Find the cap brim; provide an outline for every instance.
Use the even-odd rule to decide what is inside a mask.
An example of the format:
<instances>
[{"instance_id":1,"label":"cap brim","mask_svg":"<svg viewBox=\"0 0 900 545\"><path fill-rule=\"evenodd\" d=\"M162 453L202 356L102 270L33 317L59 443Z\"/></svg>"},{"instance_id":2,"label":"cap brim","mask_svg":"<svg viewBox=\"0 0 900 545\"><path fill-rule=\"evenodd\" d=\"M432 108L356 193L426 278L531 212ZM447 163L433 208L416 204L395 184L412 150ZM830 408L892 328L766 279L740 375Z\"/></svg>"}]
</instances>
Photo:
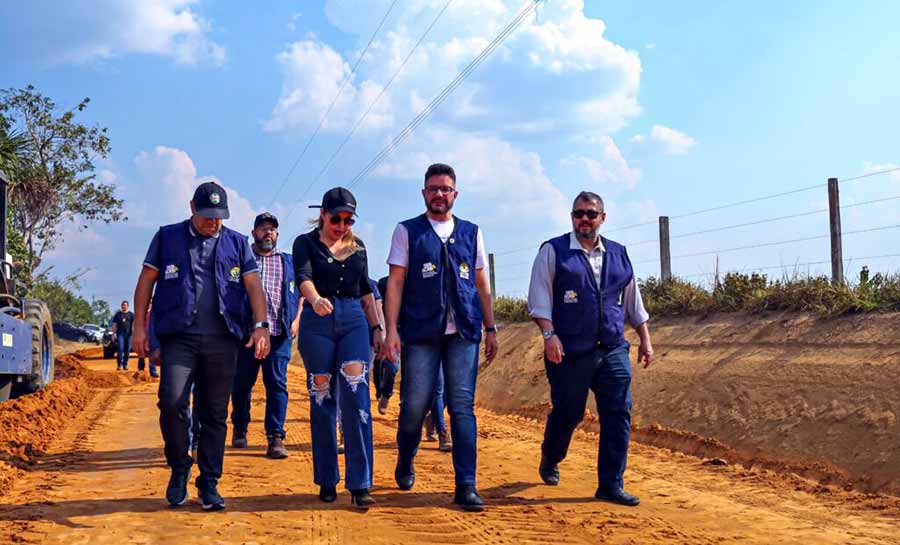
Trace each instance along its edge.
<instances>
[{"instance_id":1,"label":"cap brim","mask_svg":"<svg viewBox=\"0 0 900 545\"><path fill-rule=\"evenodd\" d=\"M327 212L331 214L337 214L345 212L349 212L353 215L357 215L355 208L347 206L341 206L333 209L326 209Z\"/></svg>"},{"instance_id":2,"label":"cap brim","mask_svg":"<svg viewBox=\"0 0 900 545\"><path fill-rule=\"evenodd\" d=\"M196 211L197 214L205 218L212 219L230 219L230 214L228 209L216 208L211 208L209 209L200 209Z\"/></svg>"}]
</instances>

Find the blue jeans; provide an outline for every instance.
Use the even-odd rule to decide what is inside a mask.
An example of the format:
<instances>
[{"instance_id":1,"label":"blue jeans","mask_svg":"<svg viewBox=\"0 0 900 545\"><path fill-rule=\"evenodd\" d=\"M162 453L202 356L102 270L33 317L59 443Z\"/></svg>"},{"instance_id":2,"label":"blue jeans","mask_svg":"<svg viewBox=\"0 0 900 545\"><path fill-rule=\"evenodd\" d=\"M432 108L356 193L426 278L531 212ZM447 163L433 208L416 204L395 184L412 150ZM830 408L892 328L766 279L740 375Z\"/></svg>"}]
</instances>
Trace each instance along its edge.
<instances>
[{"instance_id":1,"label":"blue jeans","mask_svg":"<svg viewBox=\"0 0 900 545\"><path fill-rule=\"evenodd\" d=\"M583 418L589 390L594 392L600 423L598 462L598 485L605 490L623 488L630 434L630 414L632 402L630 388L632 372L629 357L630 344L626 343L612 348L599 348L589 353L575 356L565 356L560 364L554 364L545 360L545 367L551 390L552 408L547 420L541 454L551 463L560 463L565 457L574 431Z\"/></svg>"},{"instance_id":2,"label":"blue jeans","mask_svg":"<svg viewBox=\"0 0 900 545\"><path fill-rule=\"evenodd\" d=\"M373 450L370 399L367 372L370 352L368 324L358 300L353 299L332 298L334 310L329 316L319 317L306 302L301 315L301 325L298 345L308 376L314 473L314 482L321 486L336 486L340 479L338 464L336 425L338 396L341 410L341 420L345 443L346 487L352 489L370 488L372 484ZM353 364L361 364L363 370L356 375L352 371Z\"/></svg>"},{"instance_id":3,"label":"blue jeans","mask_svg":"<svg viewBox=\"0 0 900 545\"><path fill-rule=\"evenodd\" d=\"M426 413L432 408L437 381L443 367L447 405L450 416L453 447L453 459L456 486L476 485L477 447L477 427L474 412L474 396L478 367L479 343L466 340L458 335L446 335L434 344L403 344L401 361L402 371L400 412L397 437L398 449L398 465L409 464L415 457L421 438L421 431Z\"/></svg>"},{"instance_id":4,"label":"blue jeans","mask_svg":"<svg viewBox=\"0 0 900 545\"><path fill-rule=\"evenodd\" d=\"M246 435L248 425L251 419L250 413L252 392L261 367L266 395L265 422L266 435L270 437L275 436L285 438L284 427L288 402L287 377L287 369L290 358L292 338L283 334L271 339L271 348L268 356L261 360L255 358L254 348L242 348L238 361L238 365L232 392L232 410L231 419L236 435Z\"/></svg>"},{"instance_id":5,"label":"blue jeans","mask_svg":"<svg viewBox=\"0 0 900 545\"><path fill-rule=\"evenodd\" d=\"M127 368L128 361L130 356L131 348L131 334L120 333L116 335L117 345L117 368Z\"/></svg>"},{"instance_id":6,"label":"blue jeans","mask_svg":"<svg viewBox=\"0 0 900 545\"><path fill-rule=\"evenodd\" d=\"M434 401L430 413L432 423L436 431L440 434L446 433L446 425L444 417L445 401L444 376L442 371L438 371L437 382L434 395Z\"/></svg>"}]
</instances>

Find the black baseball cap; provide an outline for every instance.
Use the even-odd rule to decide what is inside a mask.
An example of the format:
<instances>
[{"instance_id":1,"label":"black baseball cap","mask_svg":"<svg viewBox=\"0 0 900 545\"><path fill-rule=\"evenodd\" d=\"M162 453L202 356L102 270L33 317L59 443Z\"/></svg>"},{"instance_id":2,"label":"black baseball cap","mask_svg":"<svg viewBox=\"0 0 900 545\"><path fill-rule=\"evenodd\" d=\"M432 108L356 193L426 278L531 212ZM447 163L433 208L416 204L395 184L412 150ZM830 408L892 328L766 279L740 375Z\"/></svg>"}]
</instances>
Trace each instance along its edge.
<instances>
[{"instance_id":1,"label":"black baseball cap","mask_svg":"<svg viewBox=\"0 0 900 545\"><path fill-rule=\"evenodd\" d=\"M265 222L269 222L273 224L275 228L279 228L279 223L276 217L272 214L268 212L264 212L256 216L254 223L254 229L258 228L261 223Z\"/></svg>"},{"instance_id":2,"label":"black baseball cap","mask_svg":"<svg viewBox=\"0 0 900 545\"><path fill-rule=\"evenodd\" d=\"M199 185L195 191L192 201L197 214L206 218L219 219L229 219L230 215L228 208L227 198L227 194L224 188L215 182L210 181Z\"/></svg>"},{"instance_id":3,"label":"black baseball cap","mask_svg":"<svg viewBox=\"0 0 900 545\"><path fill-rule=\"evenodd\" d=\"M321 205L311 205L310 208L321 208L332 214L347 212L357 215L356 210L357 205L356 200L352 193L348 189L341 187L337 187L331 189L324 194Z\"/></svg>"}]
</instances>

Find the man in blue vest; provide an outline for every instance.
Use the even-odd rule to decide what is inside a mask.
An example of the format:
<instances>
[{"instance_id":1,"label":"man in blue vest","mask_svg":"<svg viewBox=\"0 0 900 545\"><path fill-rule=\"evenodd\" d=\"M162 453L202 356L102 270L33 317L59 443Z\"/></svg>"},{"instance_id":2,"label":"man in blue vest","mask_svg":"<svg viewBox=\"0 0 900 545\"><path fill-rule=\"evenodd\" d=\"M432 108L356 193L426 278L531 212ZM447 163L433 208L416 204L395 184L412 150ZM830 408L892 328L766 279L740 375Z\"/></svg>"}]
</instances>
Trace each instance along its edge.
<instances>
[{"instance_id":1,"label":"man in blue vest","mask_svg":"<svg viewBox=\"0 0 900 545\"><path fill-rule=\"evenodd\" d=\"M411 490L415 481L413 461L419 445L424 418L433 403L436 381L442 362L448 410L450 414L456 487L454 502L467 511L481 511L485 506L476 489L477 431L474 410L474 396L483 324L485 331L485 358L491 362L498 349L489 282L485 270L486 252L481 231L477 225L453 216L451 210L457 196L455 171L448 165L434 164L427 169L423 192L426 208L425 214L400 223L394 231L388 262L390 269L385 310L388 331L381 357L395 362L399 353L402 371L400 412L397 439L399 454L394 476L401 490Z\"/></svg>"},{"instance_id":2,"label":"man in blue vest","mask_svg":"<svg viewBox=\"0 0 900 545\"><path fill-rule=\"evenodd\" d=\"M266 302L267 320L270 325L270 353L264 360L255 359L255 351L252 347L241 349L232 395L232 421L233 427L232 446L236 448L247 448L247 430L250 419L251 395L261 367L266 394L265 418L264 422L268 445L266 456L275 459L282 459L289 456L284 444L285 434L284 428L288 403L287 374L292 342L299 330L299 290L295 283L292 254L278 251L277 245L279 224L275 215L265 212L256 217L251 234L254 240L252 248L258 267ZM249 298L245 304L245 311L249 322L251 316ZM248 335L251 330L248 322Z\"/></svg>"},{"instance_id":3,"label":"man in blue vest","mask_svg":"<svg viewBox=\"0 0 900 545\"><path fill-rule=\"evenodd\" d=\"M160 425L165 445L166 460L172 471L165 497L171 506L183 505L188 499L187 487L193 461L190 453L188 406L192 388L195 394L194 416L200 421L198 460L200 474L195 482L203 509L214 511L224 509L225 502L216 489L221 476L227 427L227 411L241 340L246 337L244 299L249 296L255 321L247 347L254 346L257 359L267 357L269 350L269 325L266 320L266 305L256 263L246 237L221 225L229 216L226 191L220 185L208 181L197 188L191 201L192 217L184 222L161 227L150 244L135 291L135 325L134 342L140 356L148 355L149 345L144 322L152 294L154 330L161 344L161 376L159 392Z\"/></svg>"},{"instance_id":4,"label":"man in blue vest","mask_svg":"<svg viewBox=\"0 0 900 545\"><path fill-rule=\"evenodd\" d=\"M573 432L583 417L589 390L594 392L601 424L598 461L598 486L595 498L629 506L637 506L640 499L624 491L624 476L629 442L631 405L629 345L624 336L625 322L635 328L640 338L638 361L651 365L653 353L647 321L649 317L644 308L625 247L598 234L605 219L603 201L596 193L582 192L575 199L571 216L573 231L552 239L541 246L533 266L528 298L530 315L540 328L544 341L545 367L551 391L552 408L546 423L539 473L546 485L559 484L558 464L565 458Z\"/></svg>"}]
</instances>

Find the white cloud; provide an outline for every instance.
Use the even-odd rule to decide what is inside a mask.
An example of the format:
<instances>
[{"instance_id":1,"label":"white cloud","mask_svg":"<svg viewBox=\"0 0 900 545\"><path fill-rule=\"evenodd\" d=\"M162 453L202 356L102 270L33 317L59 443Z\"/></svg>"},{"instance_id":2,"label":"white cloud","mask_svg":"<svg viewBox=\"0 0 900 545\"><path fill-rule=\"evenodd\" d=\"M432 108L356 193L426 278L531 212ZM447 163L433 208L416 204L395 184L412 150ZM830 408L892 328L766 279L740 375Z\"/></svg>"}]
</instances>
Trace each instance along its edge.
<instances>
[{"instance_id":1,"label":"white cloud","mask_svg":"<svg viewBox=\"0 0 900 545\"><path fill-rule=\"evenodd\" d=\"M634 134L629 140L630 142L635 143L641 143L645 141L645 136L641 134Z\"/></svg>"},{"instance_id":2,"label":"white cloud","mask_svg":"<svg viewBox=\"0 0 900 545\"><path fill-rule=\"evenodd\" d=\"M650 50L656 49L656 43L651 42L645 44L645 49Z\"/></svg>"},{"instance_id":3,"label":"white cloud","mask_svg":"<svg viewBox=\"0 0 900 545\"><path fill-rule=\"evenodd\" d=\"M246 198L214 176L198 176L196 167L187 152L176 148L157 145L152 151L142 151L136 156L134 161L141 178L139 182L133 185L126 186L126 211L133 224L140 227L155 227L183 220L190 216L190 201L197 186L201 183L214 180L226 189L231 218L225 223L241 232L247 233L255 216L258 212Z\"/></svg>"},{"instance_id":4,"label":"white cloud","mask_svg":"<svg viewBox=\"0 0 900 545\"><path fill-rule=\"evenodd\" d=\"M595 139L600 149L595 157L576 155L570 155L563 158L560 164L567 167L577 166L583 168L592 181L601 182L622 189L634 189L641 176L640 169L631 167L611 137L605 136Z\"/></svg>"},{"instance_id":5,"label":"white cloud","mask_svg":"<svg viewBox=\"0 0 900 545\"><path fill-rule=\"evenodd\" d=\"M864 174L869 174L880 173L886 171L890 171L885 174L892 179L900 182L900 165L892 163L875 163L866 161L864 164Z\"/></svg>"},{"instance_id":6,"label":"white cloud","mask_svg":"<svg viewBox=\"0 0 900 545\"><path fill-rule=\"evenodd\" d=\"M341 55L325 44L312 39L292 43L276 57L282 71L283 79L281 95L269 119L264 126L266 130L275 131L296 128L307 128L316 126L331 104L345 80L351 73L350 65L345 62ZM382 88L378 84L365 80L360 85L347 84L323 125L324 130L344 129L353 125L380 93ZM389 126L392 122L390 97L386 95L376 105L363 123L362 128Z\"/></svg>"},{"instance_id":7,"label":"white cloud","mask_svg":"<svg viewBox=\"0 0 900 545\"><path fill-rule=\"evenodd\" d=\"M207 63L220 66L225 60L225 48L210 38L211 24L193 9L196 0L142 0L138 2L124 2L117 0L97 0L86 6L78 2L51 2L44 0L24 3L18 16L21 23L14 32L21 32L23 48L47 63L72 63L79 64L104 60L133 53L157 55L171 58L179 64L192 65Z\"/></svg>"},{"instance_id":8,"label":"white cloud","mask_svg":"<svg viewBox=\"0 0 900 545\"><path fill-rule=\"evenodd\" d=\"M637 54L605 38L606 23L599 19L586 17L582 0L560 0L542 5L539 18L532 16L465 81L434 114L437 123L478 131L487 127L509 133L591 130L606 134L620 129L642 110L637 100L642 65ZM385 101L394 105L394 117L404 121L412 118L467 64L510 22L522 7L519 0L455 0L391 86ZM384 30L372 44L353 82L354 89L384 84L399 67L425 29L446 3L442 0L416 0L391 15ZM310 112L322 113L337 89L334 82L347 73L345 59L356 58L360 50L331 55L327 77L300 67L284 70L284 56L290 56L294 45L279 56L284 75L283 93L267 128L274 130L294 128L305 123L280 121L282 115L309 123ZM343 31L356 35L360 45L367 42L373 27L372 14L384 13L389 2L377 0L329 0L324 8L329 21ZM342 116L355 108L347 107L336 112L333 127L347 124ZM331 49L320 41L319 50Z\"/></svg>"},{"instance_id":9,"label":"white cloud","mask_svg":"<svg viewBox=\"0 0 900 545\"><path fill-rule=\"evenodd\" d=\"M409 143L409 149L385 162L373 171L373 177L421 182L421 176L428 164L441 162L453 165L457 175L460 199L469 215L480 218L483 225L512 229L518 234L529 226L523 225L523 218L542 218L540 224L544 227L564 227L567 223L567 198L547 177L538 154L524 151L497 137L489 135L461 133L448 127L431 128Z\"/></svg>"},{"instance_id":10,"label":"white cloud","mask_svg":"<svg viewBox=\"0 0 900 545\"><path fill-rule=\"evenodd\" d=\"M302 16L302 12L297 12L292 14L290 19L286 26L289 32L295 32L297 27L297 22Z\"/></svg>"},{"instance_id":11,"label":"white cloud","mask_svg":"<svg viewBox=\"0 0 900 545\"><path fill-rule=\"evenodd\" d=\"M650 139L660 145L663 153L670 155L684 155L697 143L695 139L680 131L660 125L653 125L650 135Z\"/></svg>"}]
</instances>

